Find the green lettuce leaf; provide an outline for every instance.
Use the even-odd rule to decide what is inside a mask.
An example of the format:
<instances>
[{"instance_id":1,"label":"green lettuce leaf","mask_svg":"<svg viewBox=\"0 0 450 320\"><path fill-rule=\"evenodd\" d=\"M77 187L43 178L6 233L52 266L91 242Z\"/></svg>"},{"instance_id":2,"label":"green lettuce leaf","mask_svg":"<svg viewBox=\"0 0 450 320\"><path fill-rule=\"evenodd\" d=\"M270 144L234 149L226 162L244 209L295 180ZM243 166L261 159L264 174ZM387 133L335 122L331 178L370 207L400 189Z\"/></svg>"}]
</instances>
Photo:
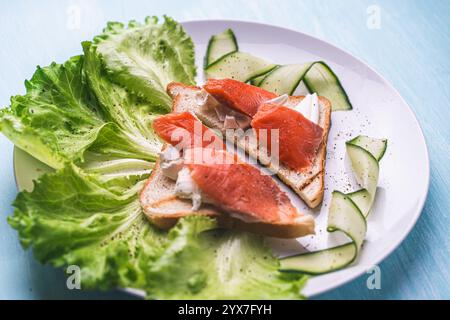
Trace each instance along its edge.
<instances>
[{"instance_id":1,"label":"green lettuce leaf","mask_svg":"<svg viewBox=\"0 0 450 320\"><path fill-rule=\"evenodd\" d=\"M278 260L272 256L261 237L237 231L214 230L217 226L215 220L204 217L192 217L181 220L169 233L156 229L146 218L140 206L138 195L151 171L161 145L151 128L153 117L157 114L170 109L171 100L164 91L168 82L178 81L193 85L195 74L194 54L192 41L179 24L166 16L161 25L156 18L147 18L144 25L132 21L126 29L121 23L109 23L103 34L90 42L83 42L84 56L73 57L63 64L54 63L47 67L38 69L30 81L26 82L26 95L11 98L11 107L0 111L0 130L19 147L57 170L43 176L35 183L34 190L20 192L14 203L14 214L8 218L10 225L18 231L21 243L26 248L31 247L37 260L59 267L77 264L81 269L81 288L99 288L130 287L144 289L149 298L206 298L260 298L301 298L299 291L307 278L296 275L284 275L278 271Z\"/></svg>"},{"instance_id":2,"label":"green lettuce leaf","mask_svg":"<svg viewBox=\"0 0 450 320\"><path fill-rule=\"evenodd\" d=\"M300 276L286 276L278 272L278 260L274 258L261 237L243 232L214 229L218 226L214 219L198 216L194 216L183 219L168 233L155 228L147 220L140 207L138 195L148 175L129 177L125 175L111 177L88 173L74 165L68 165L56 172L43 175L36 183L33 192L21 191L14 203L15 211L8 219L9 224L19 232L20 241L25 248L33 247L34 256L42 263L49 263L57 267L78 266L81 271L81 287L85 289L95 288L106 289L118 287L131 287L145 290L149 298L178 299L295 299L302 298L299 292L306 278Z\"/></svg>"},{"instance_id":3,"label":"green lettuce leaf","mask_svg":"<svg viewBox=\"0 0 450 320\"><path fill-rule=\"evenodd\" d=\"M160 258L152 266L149 273L149 285L148 294L150 298L177 299L299 299L304 297L299 293L306 280L305 276L283 274L278 271L279 262L265 245L262 237L248 233L229 230L215 230L207 231L216 227L216 221L209 218L198 216L193 216L180 221L169 233L169 239Z\"/></svg>"},{"instance_id":4,"label":"green lettuce leaf","mask_svg":"<svg viewBox=\"0 0 450 320\"><path fill-rule=\"evenodd\" d=\"M164 232L158 230L150 224L142 213L137 194L145 181L146 176L128 178L124 175L105 182L101 176L86 173L72 164L54 173L45 174L36 182L33 192L21 191L14 202L15 212L8 220L11 226L18 230L21 243L25 248L33 247L34 256L43 263L50 263L55 266L78 265L81 269L81 288L99 288L128 287L145 288L148 265L161 254L166 237Z\"/></svg>"},{"instance_id":5,"label":"green lettuce leaf","mask_svg":"<svg viewBox=\"0 0 450 320\"><path fill-rule=\"evenodd\" d=\"M82 158L83 153L95 140L105 124L99 117L95 101L83 79L82 66L83 57L77 55L61 65L54 63L45 68L38 67L31 80L25 82L27 94L20 96L11 97L11 107L0 110L0 130L16 145L52 167L57 168L62 166L64 162Z\"/></svg>"},{"instance_id":6,"label":"green lettuce leaf","mask_svg":"<svg viewBox=\"0 0 450 320\"><path fill-rule=\"evenodd\" d=\"M84 56L75 56L63 64L52 63L49 67L39 67L31 79L26 82L26 95L11 97L11 107L0 110L0 131L6 135L14 144L41 161L54 168L62 168L66 162L83 162L86 151L113 158L135 158L153 161L156 157L157 147L153 144L138 138L121 128L114 122L104 120L100 107L87 84L83 70Z\"/></svg>"},{"instance_id":7,"label":"green lettuce leaf","mask_svg":"<svg viewBox=\"0 0 450 320\"><path fill-rule=\"evenodd\" d=\"M126 29L122 23L114 22L109 23L102 34L93 40L105 66L113 80L140 96L169 111L171 103L170 97L166 93L166 85L173 81L182 82L186 84L194 84L194 78L196 73L194 47L192 40L185 32L180 24L168 17L164 17L164 22L158 23L158 17L146 17L144 25L132 20Z\"/></svg>"},{"instance_id":8,"label":"green lettuce leaf","mask_svg":"<svg viewBox=\"0 0 450 320\"><path fill-rule=\"evenodd\" d=\"M162 112L158 107L147 101L129 92L124 88L114 83L109 80L106 73L96 52L96 47L90 42L83 42L83 48L85 56L84 63L84 69L89 85L97 99L100 111L105 121L109 121L114 123L122 129L135 144L145 146L145 149L155 154L161 150L161 143L159 139L153 131L151 123L156 114Z\"/></svg>"}]
</instances>

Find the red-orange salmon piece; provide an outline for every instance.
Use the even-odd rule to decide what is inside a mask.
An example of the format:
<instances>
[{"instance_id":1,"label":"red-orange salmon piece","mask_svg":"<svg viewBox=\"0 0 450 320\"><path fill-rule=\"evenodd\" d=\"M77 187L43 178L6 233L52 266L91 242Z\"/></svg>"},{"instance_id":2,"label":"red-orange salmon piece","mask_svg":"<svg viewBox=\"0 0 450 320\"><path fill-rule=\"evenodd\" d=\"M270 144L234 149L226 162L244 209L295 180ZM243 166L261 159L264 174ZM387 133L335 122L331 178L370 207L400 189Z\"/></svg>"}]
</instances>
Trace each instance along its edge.
<instances>
[{"instance_id":1,"label":"red-orange salmon piece","mask_svg":"<svg viewBox=\"0 0 450 320\"><path fill-rule=\"evenodd\" d=\"M310 167L322 142L323 136L323 129L318 125L306 118L299 112L287 107L273 104L264 104L260 107L258 112L252 120L251 125L255 132L258 138L263 137L265 141L259 143L267 147L270 154L272 144L271 129L278 129L279 141L279 161L293 170L301 171ZM267 140L263 134L262 129L266 129Z\"/></svg>"},{"instance_id":2,"label":"red-orange salmon piece","mask_svg":"<svg viewBox=\"0 0 450 320\"><path fill-rule=\"evenodd\" d=\"M261 104L268 100L276 98L278 96L273 93L252 85L246 84L246 83L231 79L209 79L203 87L211 95L219 102L226 105L231 108L243 113L248 116L253 117L257 112Z\"/></svg>"},{"instance_id":3,"label":"red-orange salmon piece","mask_svg":"<svg viewBox=\"0 0 450 320\"><path fill-rule=\"evenodd\" d=\"M248 220L249 222L286 223L294 222L295 219L302 216L292 204L290 200L287 196L270 176L261 174L260 170L246 163L240 162L232 155L222 150L195 148L186 151L185 158L185 162L188 166L191 172L191 177L207 198L212 200L215 204L228 212L240 214L242 220ZM193 157L197 160L192 161ZM199 162L198 159L204 159Z\"/></svg>"},{"instance_id":4,"label":"red-orange salmon piece","mask_svg":"<svg viewBox=\"0 0 450 320\"><path fill-rule=\"evenodd\" d=\"M172 113L160 116L153 121L153 128L157 135L166 142L181 149L184 149L192 147L211 147L215 149L225 149L225 146L222 140L210 129L205 126L189 112L184 112L180 113Z\"/></svg>"}]
</instances>

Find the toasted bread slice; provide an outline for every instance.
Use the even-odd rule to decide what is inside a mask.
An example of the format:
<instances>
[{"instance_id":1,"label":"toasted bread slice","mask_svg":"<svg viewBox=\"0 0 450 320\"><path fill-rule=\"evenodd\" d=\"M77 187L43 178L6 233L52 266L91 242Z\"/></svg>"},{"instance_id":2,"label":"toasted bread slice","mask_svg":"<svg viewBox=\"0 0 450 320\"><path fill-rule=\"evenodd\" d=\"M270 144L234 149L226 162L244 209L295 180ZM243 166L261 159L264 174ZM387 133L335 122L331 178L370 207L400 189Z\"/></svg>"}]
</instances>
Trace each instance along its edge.
<instances>
[{"instance_id":1,"label":"toasted bread slice","mask_svg":"<svg viewBox=\"0 0 450 320\"><path fill-rule=\"evenodd\" d=\"M256 142L250 143L242 136L235 135L231 137L227 134L227 138L244 150L251 156L260 160L261 163L268 163L268 168L277 174L280 179L294 190L310 208L315 208L322 202L324 190L324 182L327 139L331 123L331 104L327 98L319 97L319 124L323 129L323 142L319 149L311 167L304 172L300 172L293 170L281 164L277 166L270 161L270 157L265 150L260 150L260 146ZM172 97L173 101L174 110L193 112L204 124L213 129L220 130L225 136L225 130L214 109L206 109L199 107L195 97L202 88L191 86L187 86L183 84L174 82L169 84L167 88L168 94ZM305 96L291 96L285 104L288 107L297 105Z\"/></svg>"},{"instance_id":2,"label":"toasted bread slice","mask_svg":"<svg viewBox=\"0 0 450 320\"><path fill-rule=\"evenodd\" d=\"M182 199L176 196L175 191L175 182L164 175L160 167L160 160L158 159L150 176L140 194L140 202L144 212L148 219L159 228L164 229L168 229L175 225L178 220L183 217L193 215L203 215L216 218L220 227L237 229L272 237L283 238L294 238L314 234L314 219L308 215L301 216L294 221L287 223L246 222L242 220L223 212L215 206L203 203L197 212L192 210L192 201L189 199ZM173 97L173 112L193 111L192 107L193 97L185 94L175 94ZM183 89L191 93L201 89L197 87L182 85Z\"/></svg>"},{"instance_id":3,"label":"toasted bread slice","mask_svg":"<svg viewBox=\"0 0 450 320\"><path fill-rule=\"evenodd\" d=\"M283 224L282 223L246 222L222 212L214 206L207 204L202 204L198 211L192 211L192 204L191 200L178 198L175 194L175 182L163 175L158 160L147 182L140 195L140 201L147 218L160 228L165 229L171 228L182 217L193 215L203 215L216 218L220 227L237 229L272 237L283 238L294 238L303 236L314 233L314 221L312 217L308 215L301 216L292 222Z\"/></svg>"}]
</instances>

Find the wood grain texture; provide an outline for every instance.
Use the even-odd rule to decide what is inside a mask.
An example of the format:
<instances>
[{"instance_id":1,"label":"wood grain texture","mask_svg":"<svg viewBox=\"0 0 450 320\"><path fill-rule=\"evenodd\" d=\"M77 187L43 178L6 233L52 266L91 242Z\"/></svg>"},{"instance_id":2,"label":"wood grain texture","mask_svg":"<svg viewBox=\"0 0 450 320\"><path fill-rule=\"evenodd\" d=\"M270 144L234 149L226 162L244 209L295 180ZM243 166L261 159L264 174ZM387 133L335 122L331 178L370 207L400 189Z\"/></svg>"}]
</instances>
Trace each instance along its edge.
<instances>
[{"instance_id":1,"label":"wood grain texture","mask_svg":"<svg viewBox=\"0 0 450 320\"><path fill-rule=\"evenodd\" d=\"M9 96L24 92L23 81L31 76L36 65L46 65L53 61L61 62L71 56L81 52L80 41L91 38L100 31L108 20L126 21L130 19L142 20L144 16L168 14L179 20L223 18L257 21L288 27L322 38L346 50L370 64L396 87L415 112L426 136L431 160L431 181L429 195L422 215L414 229L400 247L381 264L382 278L380 290L368 290L366 284L367 276L363 276L348 284L317 297L317 299L450 299L450 147L449 143L450 131L450 40L449 1L376 1L302 1L298 0L266 1L151 1L110 0L106 1L7 1L0 3L0 106L8 106ZM12 164L12 144L0 134L0 299L79 298L131 298L122 292L84 292L67 290L62 272L36 263L31 254L22 250L17 240L17 234L6 224L6 216L12 213L11 203L16 195ZM380 9L380 29L368 29L367 24L371 4ZM69 17L76 10L80 12L79 29Z\"/></svg>"}]
</instances>

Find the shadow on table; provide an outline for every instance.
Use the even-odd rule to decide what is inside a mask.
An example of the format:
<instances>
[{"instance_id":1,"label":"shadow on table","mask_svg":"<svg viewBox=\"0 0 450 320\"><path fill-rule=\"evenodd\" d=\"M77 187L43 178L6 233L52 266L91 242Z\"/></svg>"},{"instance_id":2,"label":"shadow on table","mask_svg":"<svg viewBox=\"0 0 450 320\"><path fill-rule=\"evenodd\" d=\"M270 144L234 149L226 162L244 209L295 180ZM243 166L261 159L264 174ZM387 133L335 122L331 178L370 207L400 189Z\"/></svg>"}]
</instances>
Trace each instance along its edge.
<instances>
[{"instance_id":1,"label":"shadow on table","mask_svg":"<svg viewBox=\"0 0 450 320\"><path fill-rule=\"evenodd\" d=\"M86 290L69 290L66 285L66 276L62 269L57 269L50 266L44 266L33 259L32 255L30 255L30 275L32 287L29 288L31 295L34 299L52 300L53 299L71 299L94 300L119 300L117 299L131 300L140 299L137 297L119 290L102 291Z\"/></svg>"}]
</instances>

